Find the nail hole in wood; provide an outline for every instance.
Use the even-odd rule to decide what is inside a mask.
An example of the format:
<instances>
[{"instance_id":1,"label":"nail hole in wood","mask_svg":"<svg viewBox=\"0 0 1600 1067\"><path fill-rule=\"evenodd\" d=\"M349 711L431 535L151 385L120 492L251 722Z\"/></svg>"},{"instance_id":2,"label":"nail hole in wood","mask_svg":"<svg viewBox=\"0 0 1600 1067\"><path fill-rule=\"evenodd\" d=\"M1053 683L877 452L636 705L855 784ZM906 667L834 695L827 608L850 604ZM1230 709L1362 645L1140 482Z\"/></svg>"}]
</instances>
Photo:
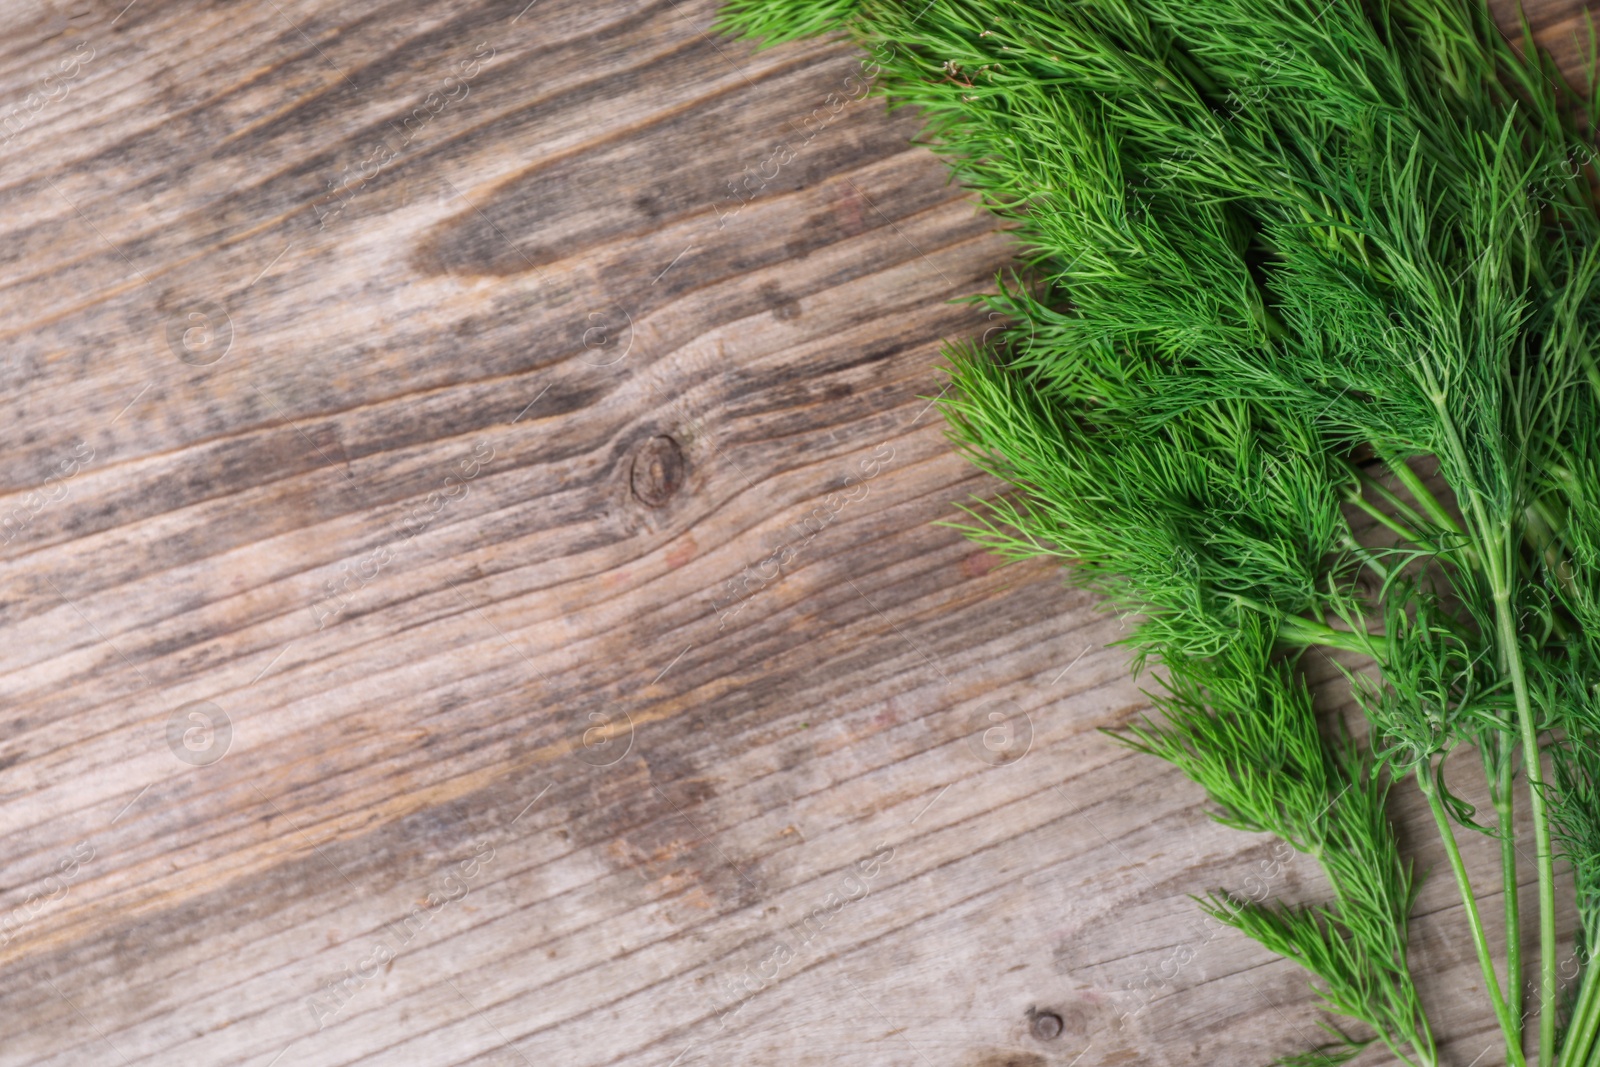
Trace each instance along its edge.
<instances>
[{"instance_id":1,"label":"nail hole in wood","mask_svg":"<svg viewBox=\"0 0 1600 1067\"><path fill-rule=\"evenodd\" d=\"M1060 1015L1052 1011L1030 1011L1031 1019L1031 1032L1036 1039L1043 1041L1052 1041L1060 1037L1064 1028L1064 1021Z\"/></svg>"}]
</instances>

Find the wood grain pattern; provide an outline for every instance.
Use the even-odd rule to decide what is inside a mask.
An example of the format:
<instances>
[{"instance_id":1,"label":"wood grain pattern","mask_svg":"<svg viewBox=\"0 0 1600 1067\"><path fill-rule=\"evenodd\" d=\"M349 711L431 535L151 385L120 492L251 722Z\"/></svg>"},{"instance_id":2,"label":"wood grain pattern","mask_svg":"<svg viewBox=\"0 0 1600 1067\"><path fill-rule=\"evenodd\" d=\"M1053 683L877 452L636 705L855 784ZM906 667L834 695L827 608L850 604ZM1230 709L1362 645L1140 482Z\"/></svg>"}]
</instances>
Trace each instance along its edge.
<instances>
[{"instance_id":1,"label":"wood grain pattern","mask_svg":"<svg viewBox=\"0 0 1600 1067\"><path fill-rule=\"evenodd\" d=\"M986 288L1012 248L913 138L916 116L855 99L859 58L837 42L758 51L709 34L710 0L626 2L13 0L0 50L0 406L0 1064L467 1064L1034 1067L1259 1063L1315 1042L1316 1000L1295 968L1202 923L1186 895L1258 877L1272 843L1211 825L1196 790L1155 761L1128 756L1095 732L1145 708L1110 617L1044 565L1004 567L937 522L994 486L951 453L933 411L940 339L977 336L990 324L957 297ZM1417 950L1449 1064L1498 1063L1473 961L1447 878L1424 889ZM1534 4L1535 29L1570 62L1577 7ZM1319 881L1303 860L1271 876L1274 893L1314 899ZM1472 840L1468 862L1493 870L1489 841ZM1037 1011L1059 1014L1060 1036L1034 1033ZM1419 834L1424 866L1444 857Z\"/></svg>"}]
</instances>

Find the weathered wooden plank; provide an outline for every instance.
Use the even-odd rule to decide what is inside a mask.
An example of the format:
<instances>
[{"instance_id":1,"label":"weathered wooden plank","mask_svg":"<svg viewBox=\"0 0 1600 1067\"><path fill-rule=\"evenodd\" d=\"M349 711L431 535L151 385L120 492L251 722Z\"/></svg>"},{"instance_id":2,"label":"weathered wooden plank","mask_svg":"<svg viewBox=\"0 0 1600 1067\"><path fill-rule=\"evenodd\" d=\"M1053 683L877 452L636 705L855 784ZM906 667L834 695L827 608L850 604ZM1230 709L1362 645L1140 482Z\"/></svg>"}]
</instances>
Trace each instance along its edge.
<instances>
[{"instance_id":1,"label":"weathered wooden plank","mask_svg":"<svg viewBox=\"0 0 1600 1067\"><path fill-rule=\"evenodd\" d=\"M916 116L856 100L858 57L830 42L761 52L709 35L712 3L230 4L30 0L0 47L1 334L0 583L0 1062L23 1064L914 1064L961 1067L1262 1062L1313 1041L1317 1003L1294 968L1202 923L1185 895L1257 876L1271 843L1210 825L1192 786L1097 734L1145 708L1109 616L1043 564L1003 567L937 522L995 486L951 454L933 410L939 340L980 335L983 314L949 299L986 288L1012 248L913 138ZM1418 947L1451 1062L1469 1063L1492 1039L1450 885L1425 888ZM1537 5L1533 24L1559 50L1576 21L1573 6ZM1272 876L1272 891L1314 899L1319 879L1302 860ZM227 749L188 717L196 704L230 721ZM1467 840L1470 863L1492 868L1487 842ZM1058 1013L1061 1033L1033 1027L1033 1009Z\"/></svg>"}]
</instances>

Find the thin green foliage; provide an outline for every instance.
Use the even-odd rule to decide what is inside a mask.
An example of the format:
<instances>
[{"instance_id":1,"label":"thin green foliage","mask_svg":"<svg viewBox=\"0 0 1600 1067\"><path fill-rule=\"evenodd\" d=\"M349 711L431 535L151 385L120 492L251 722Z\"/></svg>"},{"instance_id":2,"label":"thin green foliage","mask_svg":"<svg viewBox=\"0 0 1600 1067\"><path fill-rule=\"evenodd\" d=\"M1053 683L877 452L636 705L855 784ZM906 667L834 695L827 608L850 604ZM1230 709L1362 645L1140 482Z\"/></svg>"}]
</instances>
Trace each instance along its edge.
<instances>
[{"instance_id":1,"label":"thin green foliage","mask_svg":"<svg viewBox=\"0 0 1600 1067\"><path fill-rule=\"evenodd\" d=\"M1015 324L995 345L950 345L951 393L941 401L956 445L1013 490L967 507L962 529L1007 558L1052 556L1126 618L1136 669L1159 667L1153 717L1120 734L1121 741L1170 762L1202 787L1227 825L1277 834L1320 864L1332 895L1325 904L1238 903L1218 892L1204 898L1210 914L1308 969L1329 1009L1371 1030L1282 1062L1333 1063L1376 1040L1410 1064L1439 1062L1406 955L1416 881L1384 811L1390 788L1411 782L1427 800L1448 856L1510 1064L1600 1063L1600 972L1586 961L1561 1006L1554 878L1557 853L1574 872L1582 947L1600 938L1600 371L1600 232L1592 145L1600 98L1576 95L1526 31L1509 41L1476 0L940 0L728 0L722 28L774 42L841 30L882 55L879 87L893 106L914 105L926 120L925 140L1016 234L1029 282L1002 282L984 302ZM1523 967L1518 893L1503 893L1505 958L1495 960L1456 831L1496 835L1506 887L1531 860L1538 880L1538 958ZM1314 716L1299 664L1311 647L1346 650L1370 662L1346 675L1367 726L1359 743ZM1459 747L1476 750L1495 811L1480 815L1447 786L1444 761ZM1529 806L1530 840L1513 838L1517 802Z\"/></svg>"}]
</instances>

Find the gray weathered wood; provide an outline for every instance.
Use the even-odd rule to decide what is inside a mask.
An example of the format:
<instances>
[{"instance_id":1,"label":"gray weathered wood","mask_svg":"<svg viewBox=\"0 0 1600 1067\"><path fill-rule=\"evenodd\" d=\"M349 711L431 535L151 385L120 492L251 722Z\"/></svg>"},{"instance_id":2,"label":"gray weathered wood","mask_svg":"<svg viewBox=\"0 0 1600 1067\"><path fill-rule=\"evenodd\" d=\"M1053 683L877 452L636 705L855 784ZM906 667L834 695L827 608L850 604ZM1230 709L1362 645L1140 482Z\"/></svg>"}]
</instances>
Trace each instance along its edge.
<instances>
[{"instance_id":1,"label":"gray weathered wood","mask_svg":"<svg viewBox=\"0 0 1600 1067\"><path fill-rule=\"evenodd\" d=\"M939 341L982 334L982 312L949 300L987 287L1013 249L913 138L916 116L855 99L858 56L837 42L759 51L712 35L709 0L372 3L31 0L10 5L0 60L4 433L0 461L0 1056L1 1064L921 1065L935 1067L1259 1063L1315 1042L1316 1000L1295 968L1202 923L1186 894L1251 884L1272 844L1211 825L1193 786L1097 734L1145 708L1111 617L1041 563L1002 568L947 527L957 501L996 490L949 450L935 410ZM1424 890L1417 953L1453 1065L1495 1043L1451 885L1437 879ZM1573 7L1535 6L1537 28L1569 60ZM1319 883L1303 859L1269 878L1273 893L1314 899ZM1489 841L1464 843L1495 913ZM1059 1038L1032 1036L1029 1009L1060 1013ZM200 726L219 708L232 724L227 750ZM1423 864L1443 856L1419 833Z\"/></svg>"}]
</instances>

